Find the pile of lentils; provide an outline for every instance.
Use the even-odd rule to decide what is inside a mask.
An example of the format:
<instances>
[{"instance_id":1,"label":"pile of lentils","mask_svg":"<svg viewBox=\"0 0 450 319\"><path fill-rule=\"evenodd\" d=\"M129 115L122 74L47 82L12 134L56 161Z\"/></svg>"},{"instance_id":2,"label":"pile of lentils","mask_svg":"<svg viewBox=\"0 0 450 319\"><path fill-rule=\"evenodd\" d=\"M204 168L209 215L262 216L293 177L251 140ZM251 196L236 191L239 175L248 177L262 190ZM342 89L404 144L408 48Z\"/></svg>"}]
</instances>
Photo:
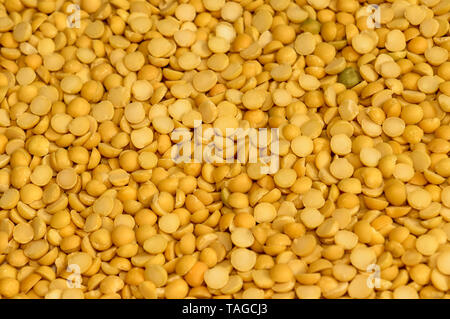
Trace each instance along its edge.
<instances>
[{"instance_id":1,"label":"pile of lentils","mask_svg":"<svg viewBox=\"0 0 450 319\"><path fill-rule=\"evenodd\" d=\"M152 0L0 0L0 298L66 298L138 298L301 298L450 298L450 73L449 0ZM273 128L279 130L279 170L263 175L260 162L175 162L170 154L179 141L171 133L178 128L193 130L195 121L201 121L202 129Z\"/></svg>"}]
</instances>

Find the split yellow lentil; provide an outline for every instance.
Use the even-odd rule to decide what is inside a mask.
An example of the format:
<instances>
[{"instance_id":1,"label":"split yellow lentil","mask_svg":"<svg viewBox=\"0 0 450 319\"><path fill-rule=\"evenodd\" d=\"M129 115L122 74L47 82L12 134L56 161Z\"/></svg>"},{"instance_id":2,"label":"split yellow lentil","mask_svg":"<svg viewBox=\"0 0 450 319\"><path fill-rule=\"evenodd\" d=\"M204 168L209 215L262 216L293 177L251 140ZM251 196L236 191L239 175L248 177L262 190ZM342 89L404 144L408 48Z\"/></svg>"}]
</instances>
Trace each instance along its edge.
<instances>
[{"instance_id":1,"label":"split yellow lentil","mask_svg":"<svg viewBox=\"0 0 450 319\"><path fill-rule=\"evenodd\" d=\"M342 0L184 0L80 1L80 26L68 25L67 1L1 1L0 7L0 298L63 299L297 298L301 299L336 298L405 299L450 298L450 72L449 1L378 1L381 21L372 21L370 1ZM278 170L265 175L260 162L176 162L171 153L183 142L207 149L209 128L224 142L234 142L237 129L273 128L279 130ZM200 122L204 134L192 140L196 122ZM380 286L367 284L379 273ZM190 130L188 135L177 135L179 129Z\"/></svg>"}]
</instances>

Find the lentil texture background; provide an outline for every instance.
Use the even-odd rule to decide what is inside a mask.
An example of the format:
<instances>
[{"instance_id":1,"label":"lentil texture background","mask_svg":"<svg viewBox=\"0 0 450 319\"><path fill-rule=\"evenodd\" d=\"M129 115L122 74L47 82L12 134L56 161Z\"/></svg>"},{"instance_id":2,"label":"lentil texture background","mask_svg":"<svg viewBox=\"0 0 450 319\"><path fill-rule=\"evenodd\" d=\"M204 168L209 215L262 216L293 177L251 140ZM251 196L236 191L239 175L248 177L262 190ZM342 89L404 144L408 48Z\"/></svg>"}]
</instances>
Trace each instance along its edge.
<instances>
[{"instance_id":1,"label":"lentil texture background","mask_svg":"<svg viewBox=\"0 0 450 319\"><path fill-rule=\"evenodd\" d=\"M234 0L73 0L0 0L0 298L337 298L450 298L450 123L449 0ZM203 129L216 128L227 138L225 128L280 128L279 169L275 174L262 174L258 163L174 163L170 153L179 140L170 134L177 128L193 128L195 120L201 120Z\"/></svg>"}]
</instances>

